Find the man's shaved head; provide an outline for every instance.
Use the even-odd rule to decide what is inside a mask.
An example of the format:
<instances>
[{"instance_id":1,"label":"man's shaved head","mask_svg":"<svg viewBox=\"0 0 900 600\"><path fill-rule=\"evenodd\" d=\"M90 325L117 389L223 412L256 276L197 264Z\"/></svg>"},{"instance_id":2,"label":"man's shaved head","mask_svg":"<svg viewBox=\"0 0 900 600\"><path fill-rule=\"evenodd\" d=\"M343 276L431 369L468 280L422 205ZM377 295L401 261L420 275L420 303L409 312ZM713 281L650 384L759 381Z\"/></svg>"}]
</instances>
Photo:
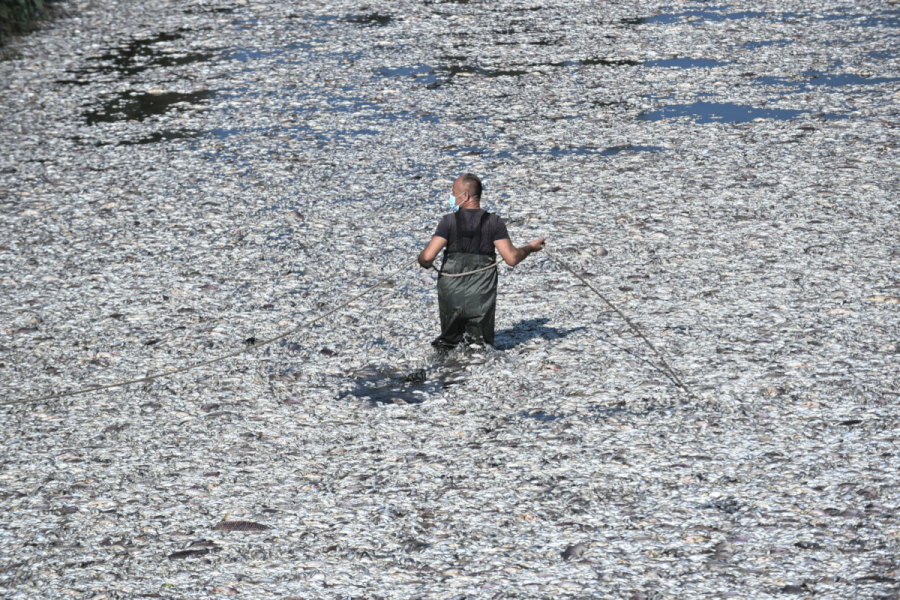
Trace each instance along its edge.
<instances>
[{"instance_id":1,"label":"man's shaved head","mask_svg":"<svg viewBox=\"0 0 900 600\"><path fill-rule=\"evenodd\" d=\"M482 193L482 181L475 175L470 173L466 173L457 180L460 186L460 193L467 192L471 198L479 201Z\"/></svg>"}]
</instances>

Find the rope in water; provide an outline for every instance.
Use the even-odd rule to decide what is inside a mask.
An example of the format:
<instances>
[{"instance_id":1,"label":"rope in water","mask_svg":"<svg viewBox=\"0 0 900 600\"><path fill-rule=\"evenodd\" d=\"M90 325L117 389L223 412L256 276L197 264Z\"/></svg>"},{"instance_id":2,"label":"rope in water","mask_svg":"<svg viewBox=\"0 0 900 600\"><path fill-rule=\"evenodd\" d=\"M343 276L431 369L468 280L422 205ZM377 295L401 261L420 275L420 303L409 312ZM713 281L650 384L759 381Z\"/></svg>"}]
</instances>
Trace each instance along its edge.
<instances>
[{"instance_id":1,"label":"rope in water","mask_svg":"<svg viewBox=\"0 0 900 600\"><path fill-rule=\"evenodd\" d=\"M655 354L668 373L682 390L692 399L697 400L696 396L690 391L680 379L674 370L668 364L663 356L656 348L626 315L567 264L563 261L557 258L545 248L544 250L549 258L567 270L576 277L598 296L606 304L616 312L628 325L651 349Z\"/></svg>"},{"instance_id":2,"label":"rope in water","mask_svg":"<svg viewBox=\"0 0 900 600\"><path fill-rule=\"evenodd\" d=\"M480 268L476 270L455 274L443 272L436 267L432 263L432 269L438 272L441 277L461 277L488 270L499 266L503 259L501 258L494 263L488 266Z\"/></svg>"},{"instance_id":3,"label":"rope in water","mask_svg":"<svg viewBox=\"0 0 900 600\"><path fill-rule=\"evenodd\" d=\"M418 260L414 260L404 264L355 296L317 317L273 338L259 342L244 349L188 366L131 380L106 385L96 386L34 398L25 398L9 401L0 402L0 406L33 402L40 402L83 394L84 393L128 386L133 384L147 382L181 373L242 355L263 346L276 342L318 322L352 303L373 290L386 281L392 278Z\"/></svg>"},{"instance_id":4,"label":"rope in water","mask_svg":"<svg viewBox=\"0 0 900 600\"><path fill-rule=\"evenodd\" d=\"M111 384L95 386L33 398L25 398L0 402L0 406L36 402L42 402L97 391L129 386L138 383L143 383L174 375L209 365L242 355L261 347L283 339L322 320L359 299L416 262L417 259L404 264L361 292L321 315L273 338L256 343L241 350L187 366L143 377ZM668 373L682 390L692 398L697 398L682 382L673 369L669 366L664 357L628 317L567 264L545 249L548 257L574 275L620 316L629 326L654 352ZM499 259L496 263L476 270L458 274L441 273L445 277L457 277L466 276L497 267L503 259Z\"/></svg>"}]
</instances>

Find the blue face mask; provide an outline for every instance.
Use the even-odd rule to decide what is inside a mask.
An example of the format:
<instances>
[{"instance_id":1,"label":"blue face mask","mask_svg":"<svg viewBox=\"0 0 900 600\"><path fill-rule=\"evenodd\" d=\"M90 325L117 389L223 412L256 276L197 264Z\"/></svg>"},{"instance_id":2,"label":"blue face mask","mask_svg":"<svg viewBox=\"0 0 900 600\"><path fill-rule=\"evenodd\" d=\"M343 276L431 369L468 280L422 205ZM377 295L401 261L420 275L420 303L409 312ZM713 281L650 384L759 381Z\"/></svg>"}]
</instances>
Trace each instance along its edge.
<instances>
[{"instance_id":1,"label":"blue face mask","mask_svg":"<svg viewBox=\"0 0 900 600\"><path fill-rule=\"evenodd\" d=\"M450 208L454 211L452 212L457 212L461 206L456 203L457 201L458 196L454 196L451 192L449 202Z\"/></svg>"}]
</instances>

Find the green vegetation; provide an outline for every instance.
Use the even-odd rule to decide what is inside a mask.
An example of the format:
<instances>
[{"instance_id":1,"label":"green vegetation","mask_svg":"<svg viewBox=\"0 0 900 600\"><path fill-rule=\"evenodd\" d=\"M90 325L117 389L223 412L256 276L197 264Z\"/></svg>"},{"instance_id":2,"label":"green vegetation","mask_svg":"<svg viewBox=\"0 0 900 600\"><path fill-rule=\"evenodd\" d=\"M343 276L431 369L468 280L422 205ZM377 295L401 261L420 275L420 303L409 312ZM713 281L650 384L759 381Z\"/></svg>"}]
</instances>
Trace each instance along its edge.
<instances>
[{"instance_id":1,"label":"green vegetation","mask_svg":"<svg viewBox=\"0 0 900 600\"><path fill-rule=\"evenodd\" d=\"M26 33L32 30L37 20L46 15L46 0L0 0L0 46L12 35Z\"/></svg>"}]
</instances>

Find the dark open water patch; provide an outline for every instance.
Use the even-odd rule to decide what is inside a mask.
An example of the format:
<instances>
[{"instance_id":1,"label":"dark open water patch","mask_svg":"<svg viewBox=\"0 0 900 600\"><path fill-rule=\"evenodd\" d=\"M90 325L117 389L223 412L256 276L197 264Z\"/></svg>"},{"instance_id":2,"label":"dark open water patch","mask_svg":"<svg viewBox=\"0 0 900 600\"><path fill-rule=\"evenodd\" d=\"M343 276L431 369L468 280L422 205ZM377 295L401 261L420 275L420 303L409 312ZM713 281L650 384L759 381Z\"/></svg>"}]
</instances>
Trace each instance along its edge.
<instances>
[{"instance_id":1,"label":"dark open water patch","mask_svg":"<svg viewBox=\"0 0 900 600\"><path fill-rule=\"evenodd\" d=\"M813 71L808 71L803 74L807 79L796 81L771 76L758 78L754 82L765 85L777 85L796 88L792 91L803 91L815 87L839 87L853 85L873 85L897 82L900 78L876 77L865 77L853 74L829 74Z\"/></svg>"},{"instance_id":2,"label":"dark open water patch","mask_svg":"<svg viewBox=\"0 0 900 600\"><path fill-rule=\"evenodd\" d=\"M214 97L215 92L208 90L203 90L196 92L189 93L167 92L160 94L125 92L106 102L98 109L85 112L84 115L89 126L99 122L144 121L149 116L163 114L182 105L186 107Z\"/></svg>"},{"instance_id":3,"label":"dark open water patch","mask_svg":"<svg viewBox=\"0 0 900 600\"><path fill-rule=\"evenodd\" d=\"M479 76L487 78L510 77L517 77L528 74L531 71L527 68L484 68L474 65L466 64L444 67L440 69L449 78L460 76Z\"/></svg>"},{"instance_id":4,"label":"dark open water patch","mask_svg":"<svg viewBox=\"0 0 900 600\"><path fill-rule=\"evenodd\" d=\"M469 62L470 58L466 56L453 55L441 57L450 64L436 67L422 64L393 68L383 67L376 72L385 77L396 78L412 78L421 83L435 86L443 82L450 82L453 78L475 76L487 78L510 77L519 77L530 73L535 70L550 67L555 68L597 66L640 66L642 62L624 59L594 58L578 59L555 62L518 63L500 67L482 67Z\"/></svg>"},{"instance_id":5,"label":"dark open water patch","mask_svg":"<svg viewBox=\"0 0 900 600\"><path fill-rule=\"evenodd\" d=\"M624 59L596 58L587 58L589 59L570 60L552 63L537 63L532 66L539 67L543 66L560 67L605 66L617 67L626 66L637 66L643 64L639 61Z\"/></svg>"},{"instance_id":6,"label":"dark open water patch","mask_svg":"<svg viewBox=\"0 0 900 600\"><path fill-rule=\"evenodd\" d=\"M58 83L82 84L90 82L84 80L95 74L111 74L131 76L151 68L178 66L207 61L214 57L214 52L165 52L158 45L182 39L184 30L171 33L160 33L150 38L132 40L128 45L112 47L99 56L87 58L89 65L83 69L68 71L68 73L76 75L77 79L59 80Z\"/></svg>"},{"instance_id":7,"label":"dark open water patch","mask_svg":"<svg viewBox=\"0 0 900 600\"><path fill-rule=\"evenodd\" d=\"M224 6L208 8L202 5L201 6L189 8L182 11L186 14L199 14L206 13L229 14L234 13L238 7L228 7Z\"/></svg>"},{"instance_id":8,"label":"dark open water patch","mask_svg":"<svg viewBox=\"0 0 900 600\"><path fill-rule=\"evenodd\" d=\"M657 121L682 117L692 117L697 123L713 123L717 122L738 123L750 122L756 119L771 119L781 121L787 121L794 120L806 115L824 119L845 119L846 115L839 115L822 113L812 114L808 111L784 109L763 109L731 103L696 102L692 104L667 106L655 111L644 113L639 116L640 120Z\"/></svg>"},{"instance_id":9,"label":"dark open water patch","mask_svg":"<svg viewBox=\"0 0 900 600\"><path fill-rule=\"evenodd\" d=\"M116 145L122 146L143 145L169 141L174 141L184 139L195 139L201 137L206 134L200 131L184 130L173 130L169 131L164 131L156 132L150 135L134 140L123 140Z\"/></svg>"},{"instance_id":10,"label":"dark open water patch","mask_svg":"<svg viewBox=\"0 0 900 600\"><path fill-rule=\"evenodd\" d=\"M695 68L713 68L730 64L730 62L705 59L678 58L674 59L648 61L644 62L643 66L651 67L672 68L688 69Z\"/></svg>"},{"instance_id":11,"label":"dark open water patch","mask_svg":"<svg viewBox=\"0 0 900 600\"><path fill-rule=\"evenodd\" d=\"M727 7L723 7L717 10L692 10L675 13L666 13L635 20L641 22L629 24L652 24L656 23L667 24L676 23L684 21L697 22L707 21L712 22L720 22L728 20L736 20L761 18L778 21L796 18L798 14L790 12L778 12L772 13L756 11L741 11L728 13L724 12Z\"/></svg>"},{"instance_id":12,"label":"dark open water patch","mask_svg":"<svg viewBox=\"0 0 900 600\"><path fill-rule=\"evenodd\" d=\"M344 20L349 23L366 27L379 27L388 25L393 20L393 16L377 13L367 13L365 14L351 15L346 17Z\"/></svg>"}]
</instances>

